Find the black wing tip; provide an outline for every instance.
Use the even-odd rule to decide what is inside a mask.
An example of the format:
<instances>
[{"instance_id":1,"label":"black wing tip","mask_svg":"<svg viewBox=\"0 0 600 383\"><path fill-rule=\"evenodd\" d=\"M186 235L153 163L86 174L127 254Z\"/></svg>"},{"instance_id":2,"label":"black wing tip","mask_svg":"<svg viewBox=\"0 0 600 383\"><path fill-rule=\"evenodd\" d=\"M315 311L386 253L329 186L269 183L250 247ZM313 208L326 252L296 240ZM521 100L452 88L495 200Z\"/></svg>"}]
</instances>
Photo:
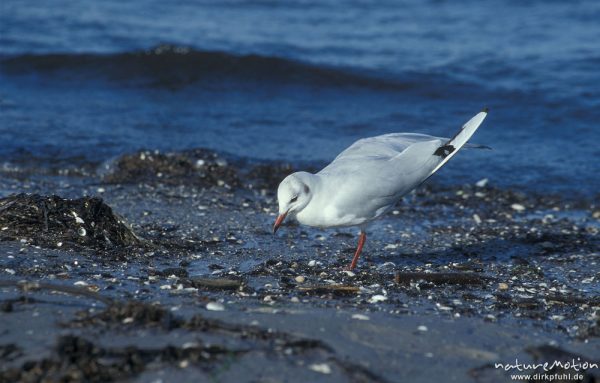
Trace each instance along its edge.
<instances>
[{"instance_id":1,"label":"black wing tip","mask_svg":"<svg viewBox=\"0 0 600 383\"><path fill-rule=\"evenodd\" d=\"M488 112L489 114L489 108L487 107L485 107L480 111L487 114Z\"/></svg>"},{"instance_id":2,"label":"black wing tip","mask_svg":"<svg viewBox=\"0 0 600 383\"><path fill-rule=\"evenodd\" d=\"M455 147L450 144L446 144L441 146L434 152L434 155L444 158L445 158L453 152L455 151Z\"/></svg>"}]
</instances>

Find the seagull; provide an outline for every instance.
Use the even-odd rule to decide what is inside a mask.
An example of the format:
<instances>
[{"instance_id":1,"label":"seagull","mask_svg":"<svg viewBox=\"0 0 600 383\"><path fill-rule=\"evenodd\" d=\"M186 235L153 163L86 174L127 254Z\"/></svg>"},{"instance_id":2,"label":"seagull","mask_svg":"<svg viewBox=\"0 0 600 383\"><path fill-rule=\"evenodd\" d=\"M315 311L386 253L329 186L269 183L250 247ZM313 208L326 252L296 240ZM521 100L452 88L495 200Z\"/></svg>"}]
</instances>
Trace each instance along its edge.
<instances>
[{"instance_id":1,"label":"seagull","mask_svg":"<svg viewBox=\"0 0 600 383\"><path fill-rule=\"evenodd\" d=\"M355 268L366 240L366 226L386 213L405 195L420 185L452 158L464 146L491 149L487 146L466 144L488 114L487 108L467 121L454 137L450 139L415 133L392 133L358 140L342 152L328 165L316 174L303 171L294 173L288 176L280 183L277 193L279 212L273 227L274 235L286 218L294 218L301 224L322 229L359 226L360 230L358 245L348 270Z\"/></svg>"}]
</instances>

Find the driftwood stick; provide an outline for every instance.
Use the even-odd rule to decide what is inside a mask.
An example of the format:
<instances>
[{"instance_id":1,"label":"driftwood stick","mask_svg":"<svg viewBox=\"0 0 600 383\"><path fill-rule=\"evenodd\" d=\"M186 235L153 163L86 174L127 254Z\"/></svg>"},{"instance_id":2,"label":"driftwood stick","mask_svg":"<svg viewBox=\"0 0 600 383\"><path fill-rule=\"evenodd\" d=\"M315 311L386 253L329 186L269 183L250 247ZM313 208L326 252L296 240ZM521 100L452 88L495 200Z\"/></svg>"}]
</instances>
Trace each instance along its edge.
<instances>
[{"instance_id":1,"label":"driftwood stick","mask_svg":"<svg viewBox=\"0 0 600 383\"><path fill-rule=\"evenodd\" d=\"M24 281L0 280L0 287L15 287L21 289L24 293L28 293L29 291L46 290L81 296L93 299L109 305L113 303L113 299L109 298L97 293L84 288L42 282Z\"/></svg>"}]
</instances>

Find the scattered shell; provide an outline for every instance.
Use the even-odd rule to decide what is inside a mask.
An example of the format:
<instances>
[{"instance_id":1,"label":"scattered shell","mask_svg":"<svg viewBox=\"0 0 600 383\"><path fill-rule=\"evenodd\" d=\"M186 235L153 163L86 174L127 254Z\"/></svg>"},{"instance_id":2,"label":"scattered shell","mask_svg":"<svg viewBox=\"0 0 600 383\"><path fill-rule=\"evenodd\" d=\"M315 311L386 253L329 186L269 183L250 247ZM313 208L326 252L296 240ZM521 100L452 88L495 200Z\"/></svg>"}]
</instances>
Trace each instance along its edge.
<instances>
[{"instance_id":1,"label":"scattered shell","mask_svg":"<svg viewBox=\"0 0 600 383\"><path fill-rule=\"evenodd\" d=\"M482 223L482 221L478 214L474 214L473 216L473 220L474 220L477 225L478 223L478 225Z\"/></svg>"},{"instance_id":2,"label":"scattered shell","mask_svg":"<svg viewBox=\"0 0 600 383\"><path fill-rule=\"evenodd\" d=\"M295 281L298 283L304 283L306 279L304 276L300 275L295 277Z\"/></svg>"},{"instance_id":3,"label":"scattered shell","mask_svg":"<svg viewBox=\"0 0 600 383\"><path fill-rule=\"evenodd\" d=\"M225 309L224 305L222 303L216 302L210 302L206 305L206 309L210 311L224 311Z\"/></svg>"},{"instance_id":4,"label":"scattered shell","mask_svg":"<svg viewBox=\"0 0 600 383\"><path fill-rule=\"evenodd\" d=\"M525 206L516 203L511 205L511 208L516 211L521 212L525 210Z\"/></svg>"},{"instance_id":5,"label":"scattered shell","mask_svg":"<svg viewBox=\"0 0 600 383\"><path fill-rule=\"evenodd\" d=\"M509 289L509 285L507 283L501 282L499 283L498 284L498 289L502 291L507 290Z\"/></svg>"},{"instance_id":6,"label":"scattered shell","mask_svg":"<svg viewBox=\"0 0 600 383\"><path fill-rule=\"evenodd\" d=\"M76 286L88 286L88 283L84 281L77 281L73 284Z\"/></svg>"},{"instance_id":7,"label":"scattered shell","mask_svg":"<svg viewBox=\"0 0 600 383\"><path fill-rule=\"evenodd\" d=\"M370 320L370 317L366 315L362 314L354 314L350 317L353 319L360 320Z\"/></svg>"},{"instance_id":8,"label":"scattered shell","mask_svg":"<svg viewBox=\"0 0 600 383\"><path fill-rule=\"evenodd\" d=\"M382 302L387 300L387 297L383 295L374 295L369 299L369 303L373 303Z\"/></svg>"},{"instance_id":9,"label":"scattered shell","mask_svg":"<svg viewBox=\"0 0 600 383\"><path fill-rule=\"evenodd\" d=\"M417 330L421 332L425 332L429 330L428 329L427 326L423 325L421 325L417 327Z\"/></svg>"},{"instance_id":10,"label":"scattered shell","mask_svg":"<svg viewBox=\"0 0 600 383\"><path fill-rule=\"evenodd\" d=\"M87 232L85 228L81 227L78 230L78 235L84 237L82 236L86 236Z\"/></svg>"},{"instance_id":11,"label":"scattered shell","mask_svg":"<svg viewBox=\"0 0 600 383\"><path fill-rule=\"evenodd\" d=\"M488 183L489 182L488 178L483 178L475 183L476 186L479 187L485 187Z\"/></svg>"},{"instance_id":12,"label":"scattered shell","mask_svg":"<svg viewBox=\"0 0 600 383\"><path fill-rule=\"evenodd\" d=\"M309 365L309 369L313 371L318 372L324 374L330 374L331 372L331 367L326 363L317 363Z\"/></svg>"},{"instance_id":13,"label":"scattered shell","mask_svg":"<svg viewBox=\"0 0 600 383\"><path fill-rule=\"evenodd\" d=\"M308 266L311 267L313 267L317 265L317 262L315 260L311 260L308 262Z\"/></svg>"}]
</instances>

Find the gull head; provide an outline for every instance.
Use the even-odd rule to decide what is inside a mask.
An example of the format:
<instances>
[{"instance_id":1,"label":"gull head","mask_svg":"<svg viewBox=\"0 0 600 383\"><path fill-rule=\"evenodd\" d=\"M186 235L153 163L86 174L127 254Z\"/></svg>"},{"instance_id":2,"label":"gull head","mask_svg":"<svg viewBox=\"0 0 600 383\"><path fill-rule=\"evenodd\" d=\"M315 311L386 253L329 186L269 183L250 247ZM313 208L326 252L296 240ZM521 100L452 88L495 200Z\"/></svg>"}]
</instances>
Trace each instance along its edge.
<instances>
[{"instance_id":1,"label":"gull head","mask_svg":"<svg viewBox=\"0 0 600 383\"><path fill-rule=\"evenodd\" d=\"M312 174L305 172L297 172L286 177L279 185L277 194L279 207L279 214L273 227L273 233L275 233L288 215L292 216L296 214L306 207L312 198L312 192L309 185Z\"/></svg>"}]
</instances>

